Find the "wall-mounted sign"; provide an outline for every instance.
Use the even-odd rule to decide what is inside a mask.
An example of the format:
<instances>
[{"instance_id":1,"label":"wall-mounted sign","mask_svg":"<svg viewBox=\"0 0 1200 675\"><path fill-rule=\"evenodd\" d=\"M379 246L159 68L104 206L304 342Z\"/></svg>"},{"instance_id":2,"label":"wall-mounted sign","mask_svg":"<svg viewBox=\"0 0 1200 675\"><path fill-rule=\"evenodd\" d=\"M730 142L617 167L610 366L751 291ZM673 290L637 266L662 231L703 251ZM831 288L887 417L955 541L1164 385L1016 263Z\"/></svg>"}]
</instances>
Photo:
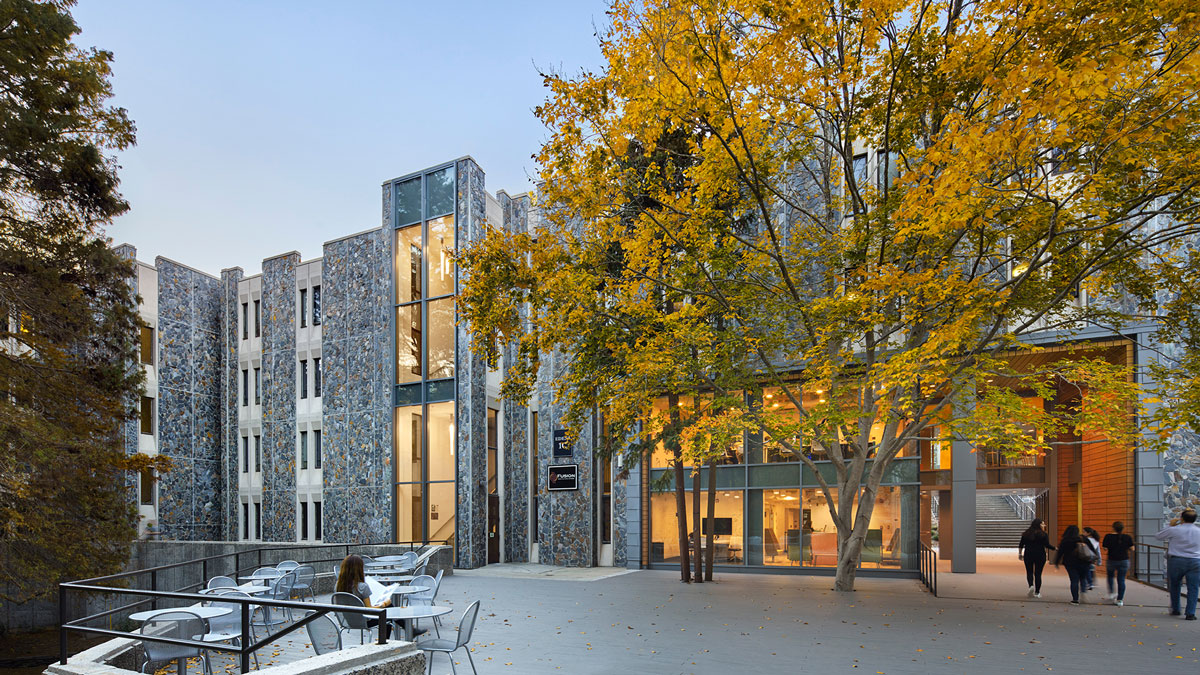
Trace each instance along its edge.
<instances>
[{"instance_id":1,"label":"wall-mounted sign","mask_svg":"<svg viewBox=\"0 0 1200 675\"><path fill-rule=\"evenodd\" d=\"M563 429L555 429L553 432L552 453L554 458L572 457L572 448L567 436L567 431Z\"/></svg>"},{"instance_id":2,"label":"wall-mounted sign","mask_svg":"<svg viewBox=\"0 0 1200 675\"><path fill-rule=\"evenodd\" d=\"M566 464L564 465L552 465L548 467L548 489L552 491L557 490L578 490L578 464Z\"/></svg>"}]
</instances>

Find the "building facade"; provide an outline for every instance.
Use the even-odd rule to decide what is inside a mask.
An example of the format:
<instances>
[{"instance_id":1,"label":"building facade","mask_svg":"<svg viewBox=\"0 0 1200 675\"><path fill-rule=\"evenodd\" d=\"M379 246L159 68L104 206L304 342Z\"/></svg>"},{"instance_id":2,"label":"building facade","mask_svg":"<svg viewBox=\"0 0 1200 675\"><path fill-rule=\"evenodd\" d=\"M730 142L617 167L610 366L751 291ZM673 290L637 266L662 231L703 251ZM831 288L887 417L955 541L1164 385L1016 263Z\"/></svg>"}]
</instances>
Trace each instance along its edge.
<instances>
[{"instance_id":1,"label":"building facade","mask_svg":"<svg viewBox=\"0 0 1200 675\"><path fill-rule=\"evenodd\" d=\"M459 567L529 561L561 566L673 566L679 559L675 499L662 451L631 467L596 459L592 450L604 422L597 414L569 445L551 385L566 366L560 356L545 355L536 392L527 405L499 399L500 378L471 348L469 327L457 323L456 297L463 277L449 253L482 236L485 222L510 232L537 231L538 215L528 196L486 191L484 170L466 156L382 183L380 225L324 243L322 257L306 261L293 251L264 260L257 276L233 266L214 276L162 257L136 264L143 322L142 365L148 375L141 420L128 431L127 451L170 456L174 468L160 476L143 475L131 489L143 519L172 539L283 542L448 542ZM1140 539L1153 533L1172 509L1200 500L1200 438L1182 432L1167 455L1068 440L1048 456L1017 463L958 443L921 442L895 461L880 492L863 554L863 569L907 573L916 568L920 541L935 542L957 571L973 572L980 495L1002 496L1020 516L1037 514L1050 522L1053 533L1076 521L1100 527L1124 519ZM715 479L714 558L726 570L828 570L836 564L836 536L813 472L748 434L701 485ZM1151 328L1116 335L1100 332L1045 336L1045 359L1067 343L1128 365L1132 377L1141 377L1155 352ZM779 406L768 389L748 403ZM123 244L121 253L136 260L136 249ZM501 371L515 358L511 352L502 355Z\"/></svg>"}]
</instances>

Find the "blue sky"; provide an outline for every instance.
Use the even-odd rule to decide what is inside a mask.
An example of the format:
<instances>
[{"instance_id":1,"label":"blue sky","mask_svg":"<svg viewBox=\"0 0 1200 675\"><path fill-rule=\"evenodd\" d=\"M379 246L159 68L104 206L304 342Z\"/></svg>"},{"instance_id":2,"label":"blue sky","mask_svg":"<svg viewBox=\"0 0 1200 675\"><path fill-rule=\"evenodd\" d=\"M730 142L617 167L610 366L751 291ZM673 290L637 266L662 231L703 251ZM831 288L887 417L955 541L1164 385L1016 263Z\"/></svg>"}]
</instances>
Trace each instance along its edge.
<instances>
[{"instance_id":1,"label":"blue sky","mask_svg":"<svg viewBox=\"0 0 1200 675\"><path fill-rule=\"evenodd\" d=\"M323 241L380 225L380 183L390 178L462 155L472 155L486 171L488 191L526 192L537 169L530 157L548 133L531 111L545 98L539 68L571 73L601 65L595 30L606 22L604 0L562 0L558 2L384 2L81 0L72 13L83 30L76 42L114 52L114 104L125 107L138 127L138 146L120 154L122 192L133 208L108 229L113 241L133 243L143 261L162 255L213 274L234 265L256 274L263 258L296 249L305 260L320 256Z\"/></svg>"}]
</instances>

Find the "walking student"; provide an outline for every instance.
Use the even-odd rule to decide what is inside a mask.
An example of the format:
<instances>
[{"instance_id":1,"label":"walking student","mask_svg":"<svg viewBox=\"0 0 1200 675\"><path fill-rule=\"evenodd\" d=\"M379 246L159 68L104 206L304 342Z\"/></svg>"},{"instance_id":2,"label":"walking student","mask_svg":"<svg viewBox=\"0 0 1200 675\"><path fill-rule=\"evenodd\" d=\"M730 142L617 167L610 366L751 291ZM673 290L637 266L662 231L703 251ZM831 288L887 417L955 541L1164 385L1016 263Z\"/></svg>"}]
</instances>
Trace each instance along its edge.
<instances>
[{"instance_id":1,"label":"walking student","mask_svg":"<svg viewBox=\"0 0 1200 675\"><path fill-rule=\"evenodd\" d=\"M1022 533L1018 548L1018 558L1024 561L1027 577L1028 588L1027 597L1041 597L1042 574L1047 560L1047 549L1054 551L1055 547L1050 543L1042 518L1034 518L1028 529Z\"/></svg>"},{"instance_id":2,"label":"walking student","mask_svg":"<svg viewBox=\"0 0 1200 675\"><path fill-rule=\"evenodd\" d=\"M1107 552L1106 563L1107 585L1109 596L1116 606L1123 606L1123 600L1126 588L1126 578L1130 564L1129 554L1135 543L1130 535L1123 533L1124 527L1122 521L1117 521L1112 524L1113 532L1108 534L1103 538L1102 545ZM1117 588L1114 593L1114 574L1117 580Z\"/></svg>"},{"instance_id":3,"label":"walking student","mask_svg":"<svg viewBox=\"0 0 1200 675\"><path fill-rule=\"evenodd\" d=\"M1055 566L1063 565L1066 569L1070 582L1070 588L1072 597L1071 604L1079 604L1081 590L1086 591L1086 576L1089 567L1098 555L1087 538L1081 535L1079 528L1075 525L1070 525L1064 532L1056 553Z\"/></svg>"},{"instance_id":4,"label":"walking student","mask_svg":"<svg viewBox=\"0 0 1200 675\"><path fill-rule=\"evenodd\" d=\"M1182 583L1186 580L1188 591L1186 607L1186 620L1196 620L1197 597L1200 592L1200 526L1196 525L1197 513L1193 508L1187 508L1181 512L1180 517L1170 521L1170 526L1157 533L1154 538L1167 542L1168 563L1167 568L1170 599L1170 615L1176 616L1180 615L1180 595Z\"/></svg>"},{"instance_id":5,"label":"walking student","mask_svg":"<svg viewBox=\"0 0 1200 675\"><path fill-rule=\"evenodd\" d=\"M1098 557L1089 565L1087 577L1087 590L1090 591L1094 589L1095 581L1095 569L1103 563L1103 555L1100 541L1100 537L1097 531L1090 527L1084 527L1083 531L1092 547L1096 552Z\"/></svg>"}]
</instances>

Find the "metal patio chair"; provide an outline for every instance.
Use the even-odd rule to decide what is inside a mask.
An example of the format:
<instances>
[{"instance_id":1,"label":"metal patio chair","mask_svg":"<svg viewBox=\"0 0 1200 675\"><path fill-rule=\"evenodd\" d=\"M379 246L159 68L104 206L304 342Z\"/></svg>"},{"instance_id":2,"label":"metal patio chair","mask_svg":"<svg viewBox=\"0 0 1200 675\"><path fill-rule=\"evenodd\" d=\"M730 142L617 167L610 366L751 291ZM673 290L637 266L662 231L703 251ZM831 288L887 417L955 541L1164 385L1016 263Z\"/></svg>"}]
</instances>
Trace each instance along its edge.
<instances>
[{"instance_id":1,"label":"metal patio chair","mask_svg":"<svg viewBox=\"0 0 1200 675\"><path fill-rule=\"evenodd\" d=\"M214 576L208 581L207 586L208 589L221 588L236 588L238 585L235 579L228 576Z\"/></svg>"},{"instance_id":2,"label":"metal patio chair","mask_svg":"<svg viewBox=\"0 0 1200 675\"><path fill-rule=\"evenodd\" d=\"M142 624L141 635L167 638L197 640L209 632L206 621L195 614L184 610L180 610L158 615ZM149 641L142 641L144 659L141 665L141 672L145 673L148 664L174 661L178 662L181 675L186 672L186 658L202 658L206 672L211 672L207 651L197 647Z\"/></svg>"},{"instance_id":3,"label":"metal patio chair","mask_svg":"<svg viewBox=\"0 0 1200 675\"><path fill-rule=\"evenodd\" d=\"M217 588L211 590L210 594L217 597L204 603L209 606L231 609L229 614L208 619L208 632L200 638L206 642L230 642L237 647L241 647L242 624L241 619L241 604L233 602L222 602L216 598L235 596L233 597L251 598L252 596L235 588ZM257 651L251 652L257 669L258 665Z\"/></svg>"},{"instance_id":4,"label":"metal patio chair","mask_svg":"<svg viewBox=\"0 0 1200 675\"><path fill-rule=\"evenodd\" d=\"M452 640L436 638L424 640L417 643L418 647L427 652L427 674L432 672L432 656L434 652L446 653L450 661L453 672L457 675L457 670L453 658L453 653L459 649L467 646L471 638L479 609L480 601L475 601L465 611L459 624L457 640ZM469 647L465 651L468 657L473 674L477 675Z\"/></svg>"},{"instance_id":5,"label":"metal patio chair","mask_svg":"<svg viewBox=\"0 0 1200 675\"><path fill-rule=\"evenodd\" d=\"M315 581L315 571L313 567L308 565L299 565L291 571L297 576L292 588L292 593L298 597L302 594L307 593L311 600L315 601L315 595L312 588Z\"/></svg>"},{"instance_id":6,"label":"metal patio chair","mask_svg":"<svg viewBox=\"0 0 1200 675\"><path fill-rule=\"evenodd\" d=\"M360 644L365 644L366 637L372 629L368 624L368 619L366 615L358 612L335 612L341 630L358 630L360 634ZM355 595L343 592L334 592L331 597L332 604L342 605L361 608L365 606L361 599Z\"/></svg>"},{"instance_id":7,"label":"metal patio chair","mask_svg":"<svg viewBox=\"0 0 1200 675\"><path fill-rule=\"evenodd\" d=\"M306 629L313 648L317 655L325 654L342 648L341 633L341 628L330 616L321 616L306 624Z\"/></svg>"}]
</instances>

